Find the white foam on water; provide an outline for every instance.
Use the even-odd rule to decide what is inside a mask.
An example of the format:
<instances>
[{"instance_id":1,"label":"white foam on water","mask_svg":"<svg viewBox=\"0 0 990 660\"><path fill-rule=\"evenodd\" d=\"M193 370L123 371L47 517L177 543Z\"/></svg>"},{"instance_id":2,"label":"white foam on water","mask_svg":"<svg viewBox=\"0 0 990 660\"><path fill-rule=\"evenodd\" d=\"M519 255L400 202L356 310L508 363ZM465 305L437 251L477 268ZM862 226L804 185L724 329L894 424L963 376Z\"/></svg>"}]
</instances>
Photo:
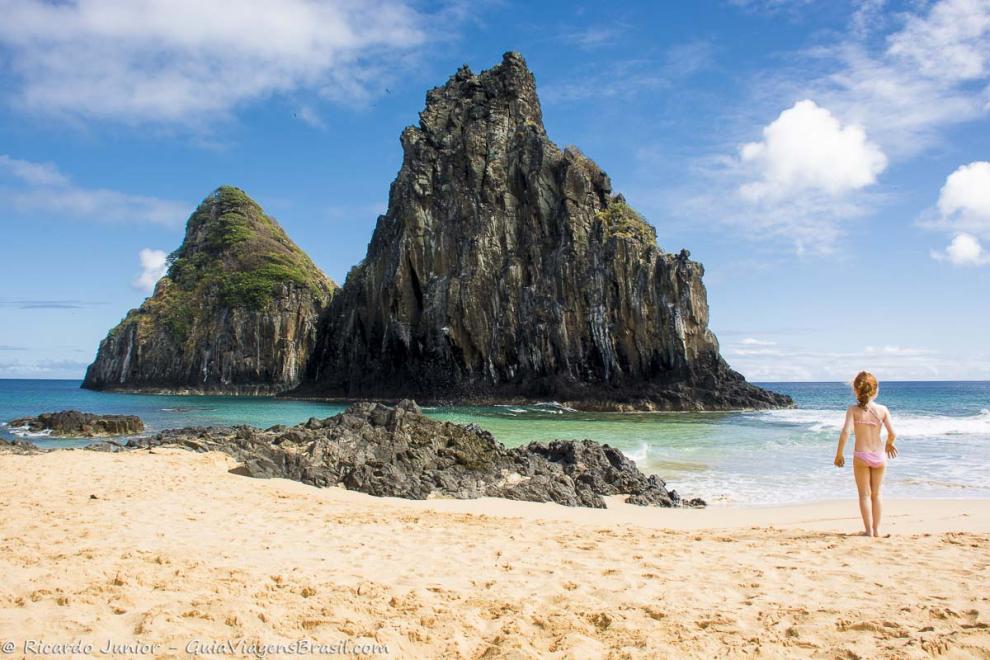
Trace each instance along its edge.
<instances>
[{"instance_id":1,"label":"white foam on water","mask_svg":"<svg viewBox=\"0 0 990 660\"><path fill-rule=\"evenodd\" d=\"M535 407L544 409L548 412L554 412L558 413L569 412L577 412L577 410L555 401L548 402L539 402L535 404Z\"/></svg>"},{"instance_id":2,"label":"white foam on water","mask_svg":"<svg viewBox=\"0 0 990 660\"><path fill-rule=\"evenodd\" d=\"M977 414L958 416L930 415L915 413L900 414L895 410L891 412L893 425L899 436L913 436L924 437L954 435L979 435L990 436L990 410L984 409ZM803 425L812 431L831 431L838 432L842 428L845 412L840 410L802 409L788 409L782 410L766 411L753 414L762 421Z\"/></svg>"},{"instance_id":3,"label":"white foam on water","mask_svg":"<svg viewBox=\"0 0 990 660\"><path fill-rule=\"evenodd\" d=\"M48 437L51 436L52 430L50 429L46 429L36 432L31 431L29 427L23 426L25 427L9 427L9 431L14 435L19 437L36 438Z\"/></svg>"},{"instance_id":4,"label":"white foam on water","mask_svg":"<svg viewBox=\"0 0 990 660\"><path fill-rule=\"evenodd\" d=\"M649 451L649 445L645 442L635 449L627 449L621 450L624 455L631 460L639 464L647 459Z\"/></svg>"}]
</instances>

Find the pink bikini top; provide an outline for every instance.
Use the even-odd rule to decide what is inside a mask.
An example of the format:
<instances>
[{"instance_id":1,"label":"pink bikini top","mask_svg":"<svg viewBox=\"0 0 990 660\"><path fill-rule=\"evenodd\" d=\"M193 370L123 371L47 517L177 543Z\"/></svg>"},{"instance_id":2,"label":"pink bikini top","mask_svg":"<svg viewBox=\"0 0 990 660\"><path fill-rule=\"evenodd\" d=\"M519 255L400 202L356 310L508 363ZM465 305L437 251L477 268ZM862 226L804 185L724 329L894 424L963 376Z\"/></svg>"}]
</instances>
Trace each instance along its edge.
<instances>
[{"instance_id":1,"label":"pink bikini top","mask_svg":"<svg viewBox=\"0 0 990 660\"><path fill-rule=\"evenodd\" d=\"M872 415L874 419L865 418L857 419L854 415L853 419L855 423L864 424L874 426L880 426L882 421L876 414L872 408L867 408L867 412Z\"/></svg>"}]
</instances>

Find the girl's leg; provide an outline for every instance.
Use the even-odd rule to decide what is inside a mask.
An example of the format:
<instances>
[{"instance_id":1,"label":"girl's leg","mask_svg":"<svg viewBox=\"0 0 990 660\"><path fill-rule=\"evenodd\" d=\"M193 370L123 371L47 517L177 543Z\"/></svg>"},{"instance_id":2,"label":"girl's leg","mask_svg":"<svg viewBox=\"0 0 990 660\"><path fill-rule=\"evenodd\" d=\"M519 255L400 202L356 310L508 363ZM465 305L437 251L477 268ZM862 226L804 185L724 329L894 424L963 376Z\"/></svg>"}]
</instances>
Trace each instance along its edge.
<instances>
[{"instance_id":1,"label":"girl's leg","mask_svg":"<svg viewBox=\"0 0 990 660\"><path fill-rule=\"evenodd\" d=\"M873 524L871 514L871 470L868 465L854 458L853 464L854 474L859 497L859 506L864 525L865 530L864 534L868 536L872 535Z\"/></svg>"},{"instance_id":2,"label":"girl's leg","mask_svg":"<svg viewBox=\"0 0 990 660\"><path fill-rule=\"evenodd\" d=\"M879 536L878 530L881 518L882 509L881 498L881 485L885 470L885 466L869 469L870 487L872 510L872 530L873 536Z\"/></svg>"}]
</instances>

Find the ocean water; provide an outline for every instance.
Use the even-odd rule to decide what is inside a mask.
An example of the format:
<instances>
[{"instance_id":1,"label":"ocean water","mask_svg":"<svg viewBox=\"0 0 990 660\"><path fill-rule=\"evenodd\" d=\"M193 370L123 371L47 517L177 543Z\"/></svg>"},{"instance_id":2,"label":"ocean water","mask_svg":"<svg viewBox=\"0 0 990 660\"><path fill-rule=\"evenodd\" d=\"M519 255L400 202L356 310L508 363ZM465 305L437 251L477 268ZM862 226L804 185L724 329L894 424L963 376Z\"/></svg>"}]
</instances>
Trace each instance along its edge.
<instances>
[{"instance_id":1,"label":"ocean water","mask_svg":"<svg viewBox=\"0 0 990 660\"><path fill-rule=\"evenodd\" d=\"M474 422L491 431L503 444L514 446L535 440L588 438L620 448L646 472L657 473L684 497L701 496L712 505L766 505L851 497L854 492L849 441L846 468L831 465L846 406L853 401L847 386L840 383L761 383L766 387L791 395L799 406L795 409L757 412L604 414L569 411L550 405L426 408L431 417L463 423ZM879 401L890 407L901 454L889 464L884 488L887 496L937 498L990 498L990 382L882 382ZM342 405L268 398L176 396L100 393L80 389L78 381L44 380L0 380L0 420L71 408L95 412L139 415L150 432L183 426L248 424L261 427L300 423L312 416L326 417L344 410ZM82 446L91 441L80 439L62 440L28 434L2 425L0 437L19 436L43 446Z\"/></svg>"}]
</instances>

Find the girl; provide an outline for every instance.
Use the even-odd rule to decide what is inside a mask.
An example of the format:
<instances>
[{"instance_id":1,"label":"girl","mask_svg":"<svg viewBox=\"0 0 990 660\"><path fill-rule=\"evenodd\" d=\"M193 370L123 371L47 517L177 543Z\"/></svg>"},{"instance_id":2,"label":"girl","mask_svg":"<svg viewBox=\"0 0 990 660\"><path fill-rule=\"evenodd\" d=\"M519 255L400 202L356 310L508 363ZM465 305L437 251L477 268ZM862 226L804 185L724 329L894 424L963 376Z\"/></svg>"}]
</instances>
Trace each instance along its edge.
<instances>
[{"instance_id":1,"label":"girl","mask_svg":"<svg viewBox=\"0 0 990 660\"><path fill-rule=\"evenodd\" d=\"M858 403L848 407L839 440L834 463L837 467L844 467L844 447L851 431L856 436L853 457L854 474L859 495L859 504L866 536L877 536L881 517L880 489L886 465L886 457L893 458L898 454L894 444L896 437L891 421L889 410L884 406L873 402L878 393L878 381L871 372L861 371L854 379L852 387ZM881 442L880 431L881 424L887 428L886 445Z\"/></svg>"}]
</instances>

